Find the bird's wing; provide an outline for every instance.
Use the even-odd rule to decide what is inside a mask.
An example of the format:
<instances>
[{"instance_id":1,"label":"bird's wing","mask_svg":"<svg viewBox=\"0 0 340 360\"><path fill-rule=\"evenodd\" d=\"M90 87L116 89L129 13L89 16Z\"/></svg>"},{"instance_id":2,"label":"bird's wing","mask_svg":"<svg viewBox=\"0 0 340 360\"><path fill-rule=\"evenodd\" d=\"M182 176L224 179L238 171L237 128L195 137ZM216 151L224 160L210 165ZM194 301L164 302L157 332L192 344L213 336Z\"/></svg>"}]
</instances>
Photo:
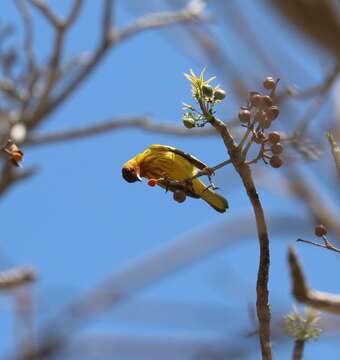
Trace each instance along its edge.
<instances>
[{"instance_id":1,"label":"bird's wing","mask_svg":"<svg viewBox=\"0 0 340 360\"><path fill-rule=\"evenodd\" d=\"M192 164L199 169L202 170L207 167L207 165L197 158L190 154L171 146L156 144L154 144L149 147L151 150L162 151L169 151L179 155L186 159Z\"/></svg>"}]
</instances>

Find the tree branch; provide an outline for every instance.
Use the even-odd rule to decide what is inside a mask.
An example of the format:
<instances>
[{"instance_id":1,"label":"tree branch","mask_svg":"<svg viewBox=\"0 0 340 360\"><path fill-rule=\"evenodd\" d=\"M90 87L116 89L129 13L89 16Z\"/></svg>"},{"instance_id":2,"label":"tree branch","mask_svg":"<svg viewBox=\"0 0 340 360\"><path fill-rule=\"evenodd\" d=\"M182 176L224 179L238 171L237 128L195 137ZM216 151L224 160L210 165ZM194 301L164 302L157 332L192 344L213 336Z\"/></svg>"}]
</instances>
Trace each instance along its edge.
<instances>
[{"instance_id":1,"label":"tree branch","mask_svg":"<svg viewBox=\"0 0 340 360\"><path fill-rule=\"evenodd\" d=\"M305 342L306 341L302 340L297 339L296 341L295 339L293 354L293 360L302 360L303 356L303 353Z\"/></svg>"},{"instance_id":2,"label":"tree branch","mask_svg":"<svg viewBox=\"0 0 340 360\"><path fill-rule=\"evenodd\" d=\"M100 63L109 50L123 41L143 31L158 28L166 27L173 24L184 23L200 18L203 9L193 5L198 2L194 0L181 10L172 12L163 12L150 14L142 17L126 27L126 28L119 31L112 32L110 37L107 37L107 33L104 33L93 55L90 60L68 84L56 95L51 99L46 107L30 121L29 127L31 128L36 126L42 119L49 115L75 91L78 87L94 70ZM102 11L106 12L106 6ZM104 14L104 20L106 15Z\"/></svg>"},{"instance_id":3,"label":"tree branch","mask_svg":"<svg viewBox=\"0 0 340 360\"><path fill-rule=\"evenodd\" d=\"M190 131L182 127L174 125L170 123L166 124L155 122L147 117L135 117L137 118L116 119L100 122L96 124L81 128L49 133L38 135L32 135L27 138L24 145L29 146L43 145L82 139L113 131L124 129L135 128L148 132L179 136L195 136L199 137L206 136L213 136L217 133L212 129L198 129L194 131Z\"/></svg>"},{"instance_id":4,"label":"tree branch","mask_svg":"<svg viewBox=\"0 0 340 360\"><path fill-rule=\"evenodd\" d=\"M328 132L327 136L331 149L332 153L335 163L339 178L340 180L340 146L336 141L332 133L330 132Z\"/></svg>"},{"instance_id":5,"label":"tree branch","mask_svg":"<svg viewBox=\"0 0 340 360\"><path fill-rule=\"evenodd\" d=\"M250 167L245 162L242 156L242 149L236 145L232 136L224 122L218 119L209 112L201 99L199 102L202 112L206 118L221 136L223 140L235 169L241 178L249 199L252 205L256 220L257 229L260 248L260 257L256 289L257 291L257 314L259 321L259 333L262 355L262 359L267 360L272 359L272 355L270 339L270 324L271 316L269 304L269 294L268 287L269 277L270 255L268 232L263 209L253 180Z\"/></svg>"},{"instance_id":6,"label":"tree branch","mask_svg":"<svg viewBox=\"0 0 340 360\"><path fill-rule=\"evenodd\" d=\"M335 314L340 314L340 296L334 294L322 292L317 291L310 288L306 280L303 272L302 267L299 261L298 256L294 247L289 248L288 258L291 276L292 286L292 293L295 298L300 302L320 310Z\"/></svg>"}]
</instances>

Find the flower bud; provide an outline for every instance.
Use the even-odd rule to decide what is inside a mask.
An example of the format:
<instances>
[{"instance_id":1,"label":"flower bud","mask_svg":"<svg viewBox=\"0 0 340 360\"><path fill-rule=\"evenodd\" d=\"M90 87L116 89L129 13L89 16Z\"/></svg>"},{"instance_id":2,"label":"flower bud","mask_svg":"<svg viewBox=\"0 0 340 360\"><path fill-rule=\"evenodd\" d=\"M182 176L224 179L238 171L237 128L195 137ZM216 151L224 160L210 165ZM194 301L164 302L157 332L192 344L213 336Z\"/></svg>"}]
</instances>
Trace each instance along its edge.
<instances>
[{"instance_id":1,"label":"flower bud","mask_svg":"<svg viewBox=\"0 0 340 360\"><path fill-rule=\"evenodd\" d=\"M226 93L223 89L219 88L216 88L214 92L214 99L220 101L221 101L226 97Z\"/></svg>"},{"instance_id":2,"label":"flower bud","mask_svg":"<svg viewBox=\"0 0 340 360\"><path fill-rule=\"evenodd\" d=\"M193 119L185 114L184 115L182 121L183 121L183 125L187 128L189 129L194 128L196 124L194 119Z\"/></svg>"},{"instance_id":3,"label":"flower bud","mask_svg":"<svg viewBox=\"0 0 340 360\"><path fill-rule=\"evenodd\" d=\"M202 92L204 97L211 98L213 96L214 90L210 85L206 84L203 84L205 85L202 85Z\"/></svg>"}]
</instances>

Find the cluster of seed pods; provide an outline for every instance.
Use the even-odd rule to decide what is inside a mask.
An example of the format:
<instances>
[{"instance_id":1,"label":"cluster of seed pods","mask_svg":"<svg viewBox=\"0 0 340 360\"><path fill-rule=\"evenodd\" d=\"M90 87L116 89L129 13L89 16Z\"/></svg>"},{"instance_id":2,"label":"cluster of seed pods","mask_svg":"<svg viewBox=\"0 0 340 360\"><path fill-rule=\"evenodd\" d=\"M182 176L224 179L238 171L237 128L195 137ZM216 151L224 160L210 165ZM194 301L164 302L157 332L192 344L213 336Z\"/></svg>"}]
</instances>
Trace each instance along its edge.
<instances>
[{"instance_id":1,"label":"cluster of seed pods","mask_svg":"<svg viewBox=\"0 0 340 360\"><path fill-rule=\"evenodd\" d=\"M283 151L283 147L281 143L281 135L277 132L268 132L274 121L278 118L280 111L278 106L274 104L274 97L276 88L278 81L271 77L267 77L262 84L265 90L270 92L267 94L262 94L258 92L251 92L249 98L248 104L246 106L242 106L238 115L240 122L252 132L252 141L262 146L261 156L264 162L267 163L267 158L271 167L280 168L283 162L280 156ZM269 148L265 146L269 144Z\"/></svg>"}]
</instances>

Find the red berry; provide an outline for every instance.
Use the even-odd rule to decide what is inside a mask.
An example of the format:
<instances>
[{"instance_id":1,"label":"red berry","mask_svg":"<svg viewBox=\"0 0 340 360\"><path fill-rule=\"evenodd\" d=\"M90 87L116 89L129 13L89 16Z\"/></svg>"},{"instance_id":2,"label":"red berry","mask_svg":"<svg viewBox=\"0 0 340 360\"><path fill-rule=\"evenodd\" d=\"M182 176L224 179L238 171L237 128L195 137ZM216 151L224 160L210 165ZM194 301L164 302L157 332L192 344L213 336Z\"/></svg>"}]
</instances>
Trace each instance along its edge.
<instances>
[{"instance_id":1,"label":"red berry","mask_svg":"<svg viewBox=\"0 0 340 360\"><path fill-rule=\"evenodd\" d=\"M148 183L147 184L152 187L156 186L158 183L157 179L149 179Z\"/></svg>"},{"instance_id":2,"label":"red berry","mask_svg":"<svg viewBox=\"0 0 340 360\"><path fill-rule=\"evenodd\" d=\"M270 160L270 164L273 168L277 168L281 167L283 162L282 163L282 159L279 156L275 155L273 156L272 156Z\"/></svg>"},{"instance_id":3,"label":"red berry","mask_svg":"<svg viewBox=\"0 0 340 360\"><path fill-rule=\"evenodd\" d=\"M276 87L276 82L273 77L267 77L263 82L262 84L265 89L271 90Z\"/></svg>"},{"instance_id":4,"label":"red berry","mask_svg":"<svg viewBox=\"0 0 340 360\"><path fill-rule=\"evenodd\" d=\"M317 237L321 237L327 234L327 230L325 226L321 224L315 227L315 234Z\"/></svg>"},{"instance_id":5,"label":"red berry","mask_svg":"<svg viewBox=\"0 0 340 360\"><path fill-rule=\"evenodd\" d=\"M275 144L279 142L280 142L281 138L279 133L277 132L272 132L271 134L270 132L268 139L271 144Z\"/></svg>"}]
</instances>

